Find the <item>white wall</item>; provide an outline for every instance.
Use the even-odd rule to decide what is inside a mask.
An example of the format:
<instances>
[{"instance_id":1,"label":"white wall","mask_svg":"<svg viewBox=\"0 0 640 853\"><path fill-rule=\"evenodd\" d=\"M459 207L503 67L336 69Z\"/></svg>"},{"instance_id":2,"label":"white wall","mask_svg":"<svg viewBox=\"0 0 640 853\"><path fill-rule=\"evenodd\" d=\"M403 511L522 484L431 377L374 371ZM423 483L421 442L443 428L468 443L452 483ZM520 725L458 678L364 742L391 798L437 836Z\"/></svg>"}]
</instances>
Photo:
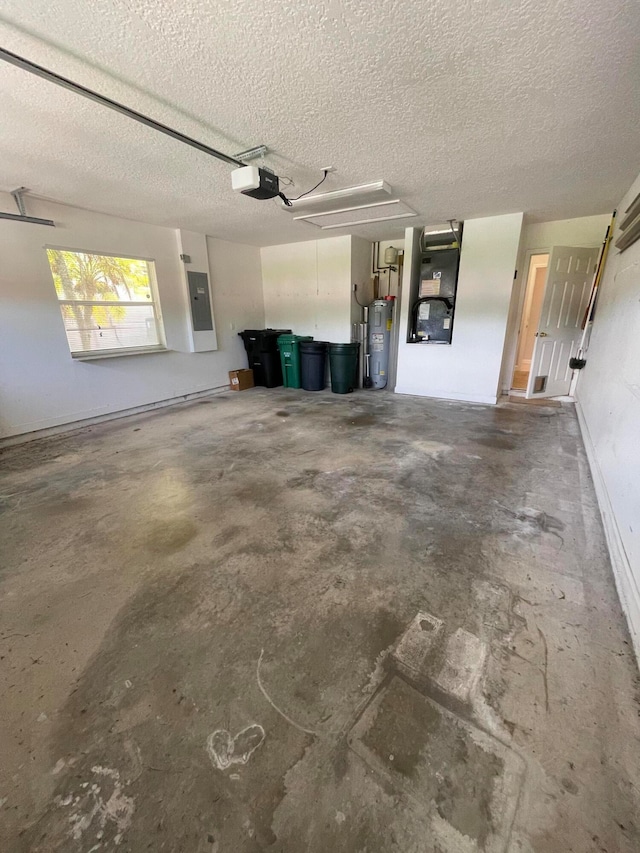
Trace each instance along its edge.
<instances>
[{"instance_id":1,"label":"white wall","mask_svg":"<svg viewBox=\"0 0 640 853\"><path fill-rule=\"evenodd\" d=\"M567 246L590 247L601 245L611 218L610 214L606 213L601 215L537 223L524 223L517 265L518 272L510 305L505 349L501 379L501 390L507 393L510 388L515 363L518 341L518 333L528 274L528 258L532 252L548 253L553 246Z\"/></svg>"},{"instance_id":2,"label":"white wall","mask_svg":"<svg viewBox=\"0 0 640 853\"><path fill-rule=\"evenodd\" d=\"M341 236L327 239L266 247L261 249L262 275L266 326L270 328L291 328L294 334L311 335L316 339L337 342L349 342L351 338L351 236Z\"/></svg>"},{"instance_id":3,"label":"white wall","mask_svg":"<svg viewBox=\"0 0 640 853\"><path fill-rule=\"evenodd\" d=\"M411 276L416 274L415 261L420 233L418 229L407 229L405 243L405 261L400 312L400 330L396 384L395 389L398 393L489 403L496 403L509 307L521 233L523 213L505 215L465 221L451 345L406 344L410 308Z\"/></svg>"},{"instance_id":4,"label":"white wall","mask_svg":"<svg viewBox=\"0 0 640 853\"><path fill-rule=\"evenodd\" d=\"M29 198L29 214L55 220L57 228L0 220L0 438L97 417L227 385L229 370L246 365L242 342L229 327L260 327L264 325L259 249L209 239L210 273L218 338L218 352L191 353L188 336L189 306L183 282L176 231ZM127 356L85 362L71 359L45 250L46 245L155 259L159 294L169 352ZM16 210L9 194L0 194L0 210Z\"/></svg>"},{"instance_id":5,"label":"white wall","mask_svg":"<svg viewBox=\"0 0 640 853\"><path fill-rule=\"evenodd\" d=\"M620 597L628 618L637 656L640 661L640 241L621 254L612 245L603 275L585 367L579 374L576 392L578 413L596 487ZM640 176L617 208L622 213L640 191Z\"/></svg>"},{"instance_id":6,"label":"white wall","mask_svg":"<svg viewBox=\"0 0 640 853\"><path fill-rule=\"evenodd\" d=\"M216 323L218 347L218 358L204 362L204 371L212 372L215 365L215 377L221 376L224 384L228 384L228 371L247 366L247 356L239 332L248 329L265 328L265 322L260 259L260 251L258 247L230 242L207 236L211 288L213 300L213 311Z\"/></svg>"}]
</instances>

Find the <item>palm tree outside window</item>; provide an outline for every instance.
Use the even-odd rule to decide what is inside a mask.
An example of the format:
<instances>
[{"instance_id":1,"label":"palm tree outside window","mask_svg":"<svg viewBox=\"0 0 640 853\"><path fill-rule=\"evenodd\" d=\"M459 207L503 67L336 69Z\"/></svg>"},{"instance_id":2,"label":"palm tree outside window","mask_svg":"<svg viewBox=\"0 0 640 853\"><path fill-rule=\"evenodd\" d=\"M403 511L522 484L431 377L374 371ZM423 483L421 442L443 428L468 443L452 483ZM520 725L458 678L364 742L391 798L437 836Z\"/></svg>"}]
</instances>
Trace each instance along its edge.
<instances>
[{"instance_id":1,"label":"palm tree outside window","mask_svg":"<svg viewBox=\"0 0 640 853\"><path fill-rule=\"evenodd\" d=\"M48 248L47 254L71 354L75 357L123 354L145 351L163 350L165 345L155 278L155 264L149 260L95 254L71 250Z\"/></svg>"}]
</instances>

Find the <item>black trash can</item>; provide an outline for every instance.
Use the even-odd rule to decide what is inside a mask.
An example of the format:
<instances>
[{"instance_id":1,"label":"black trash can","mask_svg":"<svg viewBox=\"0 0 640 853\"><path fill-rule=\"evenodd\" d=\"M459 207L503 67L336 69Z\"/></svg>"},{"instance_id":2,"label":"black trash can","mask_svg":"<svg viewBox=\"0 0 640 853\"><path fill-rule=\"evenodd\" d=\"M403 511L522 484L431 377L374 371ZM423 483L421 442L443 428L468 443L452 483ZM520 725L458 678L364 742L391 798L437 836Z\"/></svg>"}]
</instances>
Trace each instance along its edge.
<instances>
[{"instance_id":1,"label":"black trash can","mask_svg":"<svg viewBox=\"0 0 640 853\"><path fill-rule=\"evenodd\" d=\"M299 345L300 349L301 367L301 386L304 390L311 391L319 391L325 389L327 343L320 341L301 341Z\"/></svg>"},{"instance_id":2,"label":"black trash can","mask_svg":"<svg viewBox=\"0 0 640 853\"><path fill-rule=\"evenodd\" d=\"M331 388L334 393L344 394L352 392L357 386L357 378L359 343L338 344L330 343L329 348L331 379Z\"/></svg>"},{"instance_id":3,"label":"black trash can","mask_svg":"<svg viewBox=\"0 0 640 853\"><path fill-rule=\"evenodd\" d=\"M290 329L275 330L270 328L260 330L247 330L238 333L243 340L248 359L248 366L253 370L255 386L276 387L283 384L282 370L277 340L281 334L290 334Z\"/></svg>"}]
</instances>

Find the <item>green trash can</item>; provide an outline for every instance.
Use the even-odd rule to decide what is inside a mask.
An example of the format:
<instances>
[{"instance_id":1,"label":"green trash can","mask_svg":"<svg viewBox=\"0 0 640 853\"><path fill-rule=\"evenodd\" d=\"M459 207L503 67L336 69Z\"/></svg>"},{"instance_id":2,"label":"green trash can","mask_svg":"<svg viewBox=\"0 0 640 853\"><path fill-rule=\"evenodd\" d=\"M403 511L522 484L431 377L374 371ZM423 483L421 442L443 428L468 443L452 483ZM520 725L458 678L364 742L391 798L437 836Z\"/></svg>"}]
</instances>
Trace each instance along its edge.
<instances>
[{"instance_id":1,"label":"green trash can","mask_svg":"<svg viewBox=\"0 0 640 853\"><path fill-rule=\"evenodd\" d=\"M332 392L340 394L351 393L357 386L357 378L359 343L336 344L332 343L329 346L329 354Z\"/></svg>"},{"instance_id":2,"label":"green trash can","mask_svg":"<svg viewBox=\"0 0 640 853\"><path fill-rule=\"evenodd\" d=\"M292 334L283 334L278 337L278 346L280 354L284 387L297 388L301 388L301 371L300 352L299 345L301 341L310 341L314 339L310 336L300 336Z\"/></svg>"}]
</instances>

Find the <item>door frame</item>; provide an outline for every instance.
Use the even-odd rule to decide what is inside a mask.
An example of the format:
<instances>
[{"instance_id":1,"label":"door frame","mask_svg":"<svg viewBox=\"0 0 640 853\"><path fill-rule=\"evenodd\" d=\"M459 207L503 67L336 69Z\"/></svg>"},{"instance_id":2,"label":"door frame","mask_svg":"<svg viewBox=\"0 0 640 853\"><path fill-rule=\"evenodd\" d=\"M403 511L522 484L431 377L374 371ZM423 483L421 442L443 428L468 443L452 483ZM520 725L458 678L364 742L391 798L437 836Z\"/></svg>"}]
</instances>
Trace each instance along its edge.
<instances>
[{"instance_id":1,"label":"door frame","mask_svg":"<svg viewBox=\"0 0 640 853\"><path fill-rule=\"evenodd\" d=\"M521 325L526 295L527 286L532 255L541 254L550 254L550 247L527 249L523 257L523 261L522 268L524 273L521 279L518 275L519 285L518 306L516 315L517 319L512 328L510 338L510 345L512 350L509 360L509 364L504 366L507 368L506 373L502 373L501 379L502 387L500 393L504 393L508 395L512 389L512 384L518 352Z\"/></svg>"},{"instance_id":2,"label":"door frame","mask_svg":"<svg viewBox=\"0 0 640 853\"><path fill-rule=\"evenodd\" d=\"M548 269L548 261L551 254L547 252L532 252L530 255L526 278L524 285L524 291L522 301L522 309L520 314L516 344L516 349L514 363L514 372L518 367L518 357L523 330L523 324L526 312L530 310L534 295L535 283L530 281L531 275L533 270ZM538 255L546 255L546 263L534 262L532 259ZM531 366L531 358L528 365ZM545 282L545 291L546 289L546 280ZM523 369L521 364L520 369Z\"/></svg>"}]
</instances>

